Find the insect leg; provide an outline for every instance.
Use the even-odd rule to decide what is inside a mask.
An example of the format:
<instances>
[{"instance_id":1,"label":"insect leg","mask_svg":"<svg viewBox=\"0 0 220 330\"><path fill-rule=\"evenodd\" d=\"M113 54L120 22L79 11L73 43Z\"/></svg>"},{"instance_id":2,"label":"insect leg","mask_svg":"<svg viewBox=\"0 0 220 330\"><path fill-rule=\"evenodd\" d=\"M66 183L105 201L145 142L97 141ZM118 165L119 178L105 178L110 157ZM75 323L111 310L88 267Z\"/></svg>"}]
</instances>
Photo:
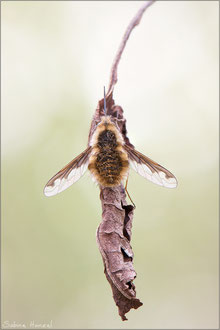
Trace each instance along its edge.
<instances>
[{"instance_id":1,"label":"insect leg","mask_svg":"<svg viewBox=\"0 0 220 330\"><path fill-rule=\"evenodd\" d=\"M127 188L128 182L128 177L127 177L125 186L125 190L130 200L133 205L134 209L136 208L136 207L128 192Z\"/></svg>"}]
</instances>

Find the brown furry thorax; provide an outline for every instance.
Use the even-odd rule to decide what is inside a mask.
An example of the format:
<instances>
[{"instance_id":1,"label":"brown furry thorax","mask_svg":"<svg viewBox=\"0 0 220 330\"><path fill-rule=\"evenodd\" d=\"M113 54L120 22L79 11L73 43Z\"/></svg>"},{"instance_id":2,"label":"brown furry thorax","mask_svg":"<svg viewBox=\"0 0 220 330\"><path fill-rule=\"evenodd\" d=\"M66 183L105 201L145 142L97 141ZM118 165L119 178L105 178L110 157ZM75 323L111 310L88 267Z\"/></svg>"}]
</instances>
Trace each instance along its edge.
<instances>
[{"instance_id":1,"label":"brown furry thorax","mask_svg":"<svg viewBox=\"0 0 220 330\"><path fill-rule=\"evenodd\" d=\"M92 148L92 152L89 161L88 167L92 174L95 180L102 186L111 187L119 185L128 173L129 166L127 153L123 150L124 141L122 136L115 124L111 122L110 116L105 116L107 117L102 117L100 122L97 127L92 137L90 144Z\"/></svg>"}]
</instances>

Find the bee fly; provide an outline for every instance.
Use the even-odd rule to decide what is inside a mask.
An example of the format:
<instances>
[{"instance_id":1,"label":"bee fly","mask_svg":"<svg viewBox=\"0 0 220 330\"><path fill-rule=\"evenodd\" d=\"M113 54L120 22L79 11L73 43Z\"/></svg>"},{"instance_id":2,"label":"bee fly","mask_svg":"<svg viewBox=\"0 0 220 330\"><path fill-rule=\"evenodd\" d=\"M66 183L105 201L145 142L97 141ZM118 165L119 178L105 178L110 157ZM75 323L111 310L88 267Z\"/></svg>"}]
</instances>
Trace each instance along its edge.
<instances>
[{"instance_id":1,"label":"bee fly","mask_svg":"<svg viewBox=\"0 0 220 330\"><path fill-rule=\"evenodd\" d=\"M175 188L177 185L177 181L174 175L160 165L129 146L125 141L116 124L112 122L111 117L106 115L106 103L105 90L104 92L104 116L102 116L100 122L98 123L90 141L88 148L74 159L49 180L44 189L44 194L47 196L53 196L63 191L79 180L88 168L96 182L103 187L111 187L118 186L124 179L128 178L129 168L130 166L140 175L154 183L169 188Z\"/></svg>"}]
</instances>

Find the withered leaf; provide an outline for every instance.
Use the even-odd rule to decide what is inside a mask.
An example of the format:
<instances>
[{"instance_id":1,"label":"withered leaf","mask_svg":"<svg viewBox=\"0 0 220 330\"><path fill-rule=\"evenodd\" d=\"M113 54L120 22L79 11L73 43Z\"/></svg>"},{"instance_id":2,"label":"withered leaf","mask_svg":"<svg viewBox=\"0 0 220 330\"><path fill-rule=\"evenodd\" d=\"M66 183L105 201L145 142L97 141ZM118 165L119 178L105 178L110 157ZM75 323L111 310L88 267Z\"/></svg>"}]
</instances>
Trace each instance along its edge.
<instances>
[{"instance_id":1,"label":"withered leaf","mask_svg":"<svg viewBox=\"0 0 220 330\"><path fill-rule=\"evenodd\" d=\"M124 315L132 308L136 309L142 305L139 299L136 298L136 293L135 286L133 282L136 277L136 273L133 266L133 252L130 244L132 224L134 209L132 205L127 205L125 191L123 185L110 188L108 187L100 187L100 197L102 205L102 221L97 230L97 241L102 257L104 265L104 272L111 286L115 302L118 307L119 313L123 321L128 319ZM112 97L112 92L107 97L106 101L107 109L107 113L118 126L124 138L129 145L133 147L127 136L126 125L126 121L123 115L123 110L120 106L116 106ZM96 123L100 121L100 118L103 114L103 98L99 103L92 122L89 137L90 139L96 127Z\"/></svg>"}]
</instances>

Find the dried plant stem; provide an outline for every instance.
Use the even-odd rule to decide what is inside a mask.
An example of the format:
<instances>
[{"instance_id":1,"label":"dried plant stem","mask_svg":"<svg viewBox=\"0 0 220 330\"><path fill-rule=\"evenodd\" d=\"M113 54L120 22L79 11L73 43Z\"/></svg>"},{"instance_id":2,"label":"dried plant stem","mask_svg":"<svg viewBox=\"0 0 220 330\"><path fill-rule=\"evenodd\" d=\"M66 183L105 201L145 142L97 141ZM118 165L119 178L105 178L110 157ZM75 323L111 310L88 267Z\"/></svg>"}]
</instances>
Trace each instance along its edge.
<instances>
[{"instance_id":1,"label":"dried plant stem","mask_svg":"<svg viewBox=\"0 0 220 330\"><path fill-rule=\"evenodd\" d=\"M126 45L128 39L134 27L138 25L141 19L143 14L147 8L151 6L155 1L156 0L152 0L144 3L144 4L139 10L132 20L131 21L126 30L122 39L121 43L119 47L112 65L109 86L107 94L108 95L112 92L114 87L117 82L117 70L120 59Z\"/></svg>"},{"instance_id":2,"label":"dried plant stem","mask_svg":"<svg viewBox=\"0 0 220 330\"><path fill-rule=\"evenodd\" d=\"M122 184L113 188L100 186L100 197L102 205L102 221L97 230L97 241L104 265L104 271L107 279L111 286L114 300L118 308L119 314L123 320L127 320L125 315L132 308L137 309L143 304L136 297L136 293L135 286L133 282L136 277L136 273L133 266L133 253L131 245L131 233L134 210L133 206L127 204L126 199L125 190ZM126 122L122 108L115 104L113 97L113 88L117 81L117 69L121 56L131 32L136 25L138 25L144 12L154 1L147 1L140 9L130 23L124 35L112 66L109 88L106 97L106 109L107 115L111 117L111 121L114 123L121 133L126 144L134 148L127 137ZM102 98L98 103L90 128L88 144L89 145L94 132L103 115L105 115L104 108L104 101Z\"/></svg>"},{"instance_id":3,"label":"dried plant stem","mask_svg":"<svg viewBox=\"0 0 220 330\"><path fill-rule=\"evenodd\" d=\"M122 184L112 188L100 186L100 197L102 205L102 221L97 230L97 241L104 265L104 271L107 279L111 286L115 302L118 307L119 314L123 321L127 319L125 315L132 308L136 309L142 305L139 299L136 298L136 293L135 286L133 282L136 277L136 273L133 266L133 252L130 244L131 238L131 233L134 210L133 206L127 204L125 190ZM111 120L118 128L127 144L133 147L126 134L126 121L123 114L123 109L115 104L111 93L106 99L106 107L108 110L108 115L111 116ZM103 114L104 101L103 99L99 101L91 126L89 137L90 140L96 128L97 123L100 122L100 118Z\"/></svg>"}]
</instances>

